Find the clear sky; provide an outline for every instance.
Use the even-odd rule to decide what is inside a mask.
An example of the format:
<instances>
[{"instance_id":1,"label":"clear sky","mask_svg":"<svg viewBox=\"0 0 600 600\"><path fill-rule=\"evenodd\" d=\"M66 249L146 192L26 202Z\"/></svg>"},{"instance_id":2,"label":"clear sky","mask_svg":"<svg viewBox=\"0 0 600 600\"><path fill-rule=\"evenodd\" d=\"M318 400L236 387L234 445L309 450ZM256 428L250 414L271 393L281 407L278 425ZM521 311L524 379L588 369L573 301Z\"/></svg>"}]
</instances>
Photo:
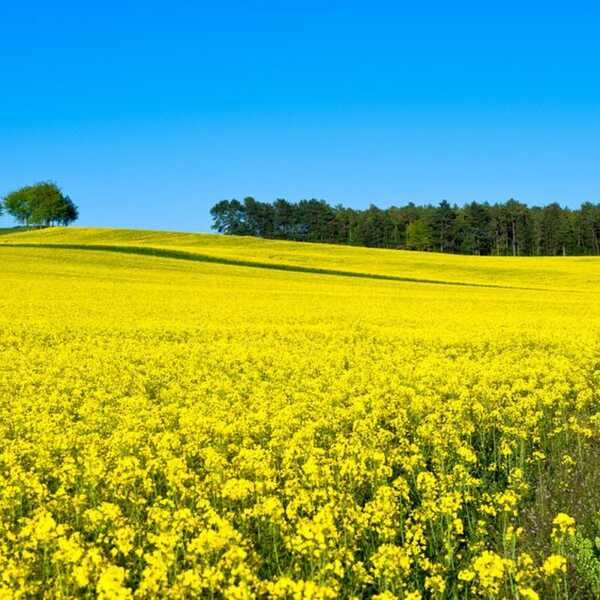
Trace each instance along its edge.
<instances>
[{"instance_id":1,"label":"clear sky","mask_svg":"<svg viewBox=\"0 0 600 600\"><path fill-rule=\"evenodd\" d=\"M0 3L0 195L37 180L55 179L80 207L80 225L208 231L210 206L220 199L252 195L260 200L318 198L355 207L430 202L502 201L512 196L528 204L600 202L600 9L595 2L470 2L238 1L37 1Z\"/></svg>"}]
</instances>

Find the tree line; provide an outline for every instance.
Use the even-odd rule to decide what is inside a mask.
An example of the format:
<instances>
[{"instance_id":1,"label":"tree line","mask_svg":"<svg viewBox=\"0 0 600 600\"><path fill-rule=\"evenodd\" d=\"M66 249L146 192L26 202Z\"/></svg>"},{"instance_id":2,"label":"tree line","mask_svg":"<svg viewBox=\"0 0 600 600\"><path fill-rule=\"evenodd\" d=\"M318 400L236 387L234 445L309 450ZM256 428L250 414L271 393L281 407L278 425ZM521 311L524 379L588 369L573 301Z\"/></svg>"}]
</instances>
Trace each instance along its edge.
<instances>
[{"instance_id":1,"label":"tree line","mask_svg":"<svg viewBox=\"0 0 600 600\"><path fill-rule=\"evenodd\" d=\"M265 238L346 244L361 246L482 255L519 256L600 255L600 204L584 203L577 209L565 208L556 203L541 207L530 207L513 199L495 204L472 202L459 207L444 200L437 205L416 205L412 203L383 209L373 205L363 211L338 205L332 206L323 200L312 199L295 202L279 199L272 202L260 202L248 196L241 202L235 199L220 201L211 208L213 228L224 234L257 236Z\"/></svg>"},{"instance_id":2,"label":"tree line","mask_svg":"<svg viewBox=\"0 0 600 600\"><path fill-rule=\"evenodd\" d=\"M26 226L38 226L67 225L78 219L78 208L68 196L64 195L58 186L52 182L42 182L32 185L23 187L6 195L0 203L0 216L4 211L12 216L19 223Z\"/></svg>"}]
</instances>

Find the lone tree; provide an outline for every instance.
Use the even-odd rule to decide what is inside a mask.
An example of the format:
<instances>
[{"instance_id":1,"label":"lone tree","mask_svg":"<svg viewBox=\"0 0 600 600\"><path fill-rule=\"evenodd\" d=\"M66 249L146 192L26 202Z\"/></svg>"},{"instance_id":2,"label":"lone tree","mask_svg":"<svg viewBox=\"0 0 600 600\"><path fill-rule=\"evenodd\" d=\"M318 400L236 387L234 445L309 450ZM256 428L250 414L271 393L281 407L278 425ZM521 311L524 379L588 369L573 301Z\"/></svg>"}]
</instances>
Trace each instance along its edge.
<instances>
[{"instance_id":1,"label":"lone tree","mask_svg":"<svg viewBox=\"0 0 600 600\"><path fill-rule=\"evenodd\" d=\"M78 217L78 209L69 197L63 194L58 186L52 182L41 182L12 192L4 197L2 204L7 213L11 215L19 222L27 226L32 225L67 225L75 221Z\"/></svg>"}]
</instances>

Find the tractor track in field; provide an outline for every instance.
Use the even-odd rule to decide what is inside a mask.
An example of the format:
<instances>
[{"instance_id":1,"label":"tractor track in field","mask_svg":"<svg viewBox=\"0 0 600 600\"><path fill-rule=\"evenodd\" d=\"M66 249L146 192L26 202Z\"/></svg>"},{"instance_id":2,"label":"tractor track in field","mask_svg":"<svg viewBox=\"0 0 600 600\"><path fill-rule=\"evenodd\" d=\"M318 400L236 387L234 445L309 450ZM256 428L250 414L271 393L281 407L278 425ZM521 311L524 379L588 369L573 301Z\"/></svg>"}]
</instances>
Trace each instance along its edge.
<instances>
[{"instance_id":1,"label":"tractor track in field","mask_svg":"<svg viewBox=\"0 0 600 600\"><path fill-rule=\"evenodd\" d=\"M412 277L397 275L391 275L306 266L281 263L274 263L223 257L172 249L147 246L131 246L100 244L42 243L28 243L0 242L0 248L20 248L101 251L199 262L242 267L344 277L425 284L466 287L501 289L525 291L558 291L549 288L513 286L500 284L453 281ZM577 290L568 290L560 289L561 292Z\"/></svg>"}]
</instances>

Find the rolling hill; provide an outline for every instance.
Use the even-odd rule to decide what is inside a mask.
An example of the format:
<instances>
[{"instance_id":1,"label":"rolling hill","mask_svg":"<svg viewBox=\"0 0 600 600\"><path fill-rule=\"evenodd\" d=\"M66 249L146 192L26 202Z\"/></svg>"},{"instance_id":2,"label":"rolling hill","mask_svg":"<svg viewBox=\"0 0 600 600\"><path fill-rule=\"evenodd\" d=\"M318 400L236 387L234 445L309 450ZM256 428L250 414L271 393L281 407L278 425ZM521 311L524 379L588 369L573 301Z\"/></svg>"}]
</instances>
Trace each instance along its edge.
<instances>
[{"instance_id":1,"label":"rolling hill","mask_svg":"<svg viewBox=\"0 0 600 600\"><path fill-rule=\"evenodd\" d=\"M34 597L49 589L63 597L377 598L466 597L551 598L569 585L589 594L593 588L573 540L594 540L600 467L600 259L465 257L204 235L109 229L51 228L0 235L0 573L0 595Z\"/></svg>"},{"instance_id":2,"label":"rolling hill","mask_svg":"<svg viewBox=\"0 0 600 600\"><path fill-rule=\"evenodd\" d=\"M341 272L404 279L501 286L555 289L600 289L600 261L594 257L480 257L354 247L270 240L248 237L119 229L92 229L55 227L30 231L8 233L0 237L0 244L9 245L23 244L43 246L50 245L74 248L136 252L225 263L300 269Z\"/></svg>"}]
</instances>

